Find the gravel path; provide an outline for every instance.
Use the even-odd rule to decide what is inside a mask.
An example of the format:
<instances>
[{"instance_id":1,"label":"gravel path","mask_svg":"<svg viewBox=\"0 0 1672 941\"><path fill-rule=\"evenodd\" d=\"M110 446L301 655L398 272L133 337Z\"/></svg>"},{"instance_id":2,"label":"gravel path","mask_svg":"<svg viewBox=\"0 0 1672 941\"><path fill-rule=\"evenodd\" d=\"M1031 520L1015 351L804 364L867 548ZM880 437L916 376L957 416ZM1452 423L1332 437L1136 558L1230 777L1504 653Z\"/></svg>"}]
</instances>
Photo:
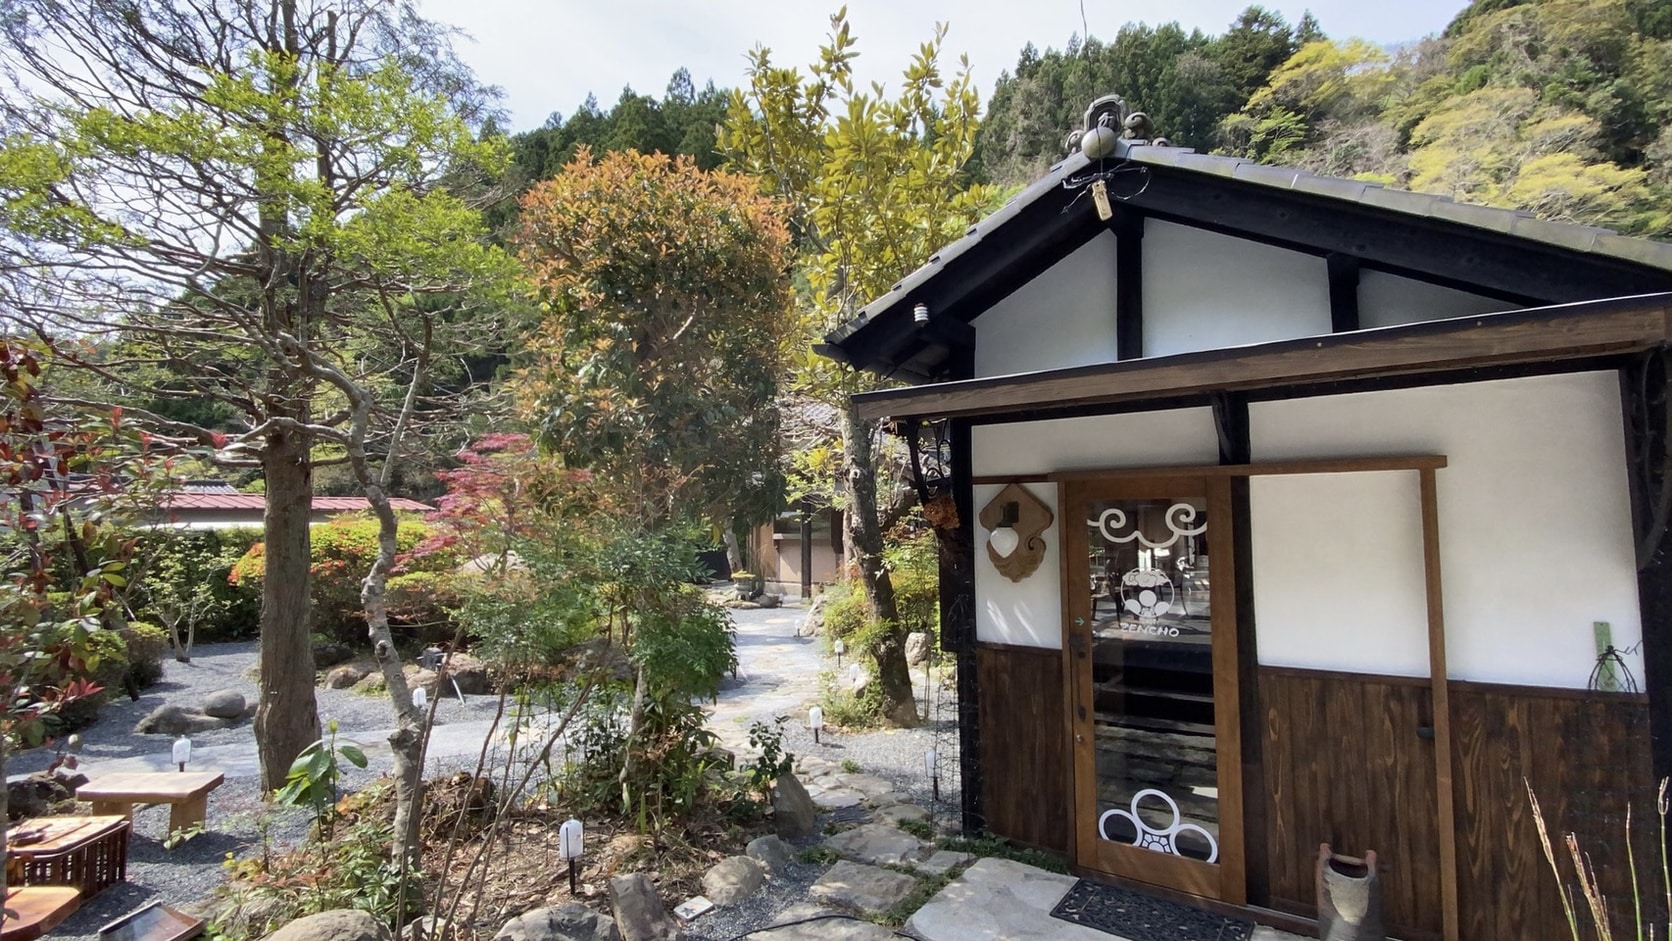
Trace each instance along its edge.
<instances>
[{"instance_id":1,"label":"gravel path","mask_svg":"<svg viewBox=\"0 0 1672 941\"><path fill-rule=\"evenodd\" d=\"M804 612L795 608L732 611L738 630L739 680L722 693L709 725L726 741L741 745L751 722L788 714L784 744L795 755L816 755L890 780L901 794L932 812L938 829L956 829L956 709L941 702L932 706L942 719L923 728L852 735L826 730L817 746L805 726L806 708L819 697L819 671L833 667L822 657L822 640L795 636ZM207 898L224 879L223 861L259 850L263 831L273 844L291 845L303 838L310 820L306 812L265 805L250 759L255 749L248 721L235 727L192 735L195 755L225 757L226 782L210 796L210 830L169 851L162 847L170 812L165 805L136 810L129 850L128 879L96 895L52 933L52 937L94 941L100 926L153 900L181 906ZM106 706L96 724L83 731L82 764L93 775L104 764L167 755L168 737L138 735L130 731L138 720L164 702L194 707L209 692L232 688L255 700L254 643L199 645L190 664L165 661L165 678L135 701L123 698ZM807 901L807 889L827 867L799 864L751 901L706 915L690 928L693 941L722 941L762 926L790 905ZM379 733L394 723L386 698L320 688L316 691L322 723L337 720L340 736L367 746L374 762L366 772L345 766L342 784L350 792L368 784L388 762L378 754ZM430 759L426 777L473 763L498 702L495 696L444 699L438 709L437 756ZM54 757L48 749L36 749L10 757L8 773L42 770ZM942 785L941 802L932 802L923 754L937 748Z\"/></svg>"}]
</instances>

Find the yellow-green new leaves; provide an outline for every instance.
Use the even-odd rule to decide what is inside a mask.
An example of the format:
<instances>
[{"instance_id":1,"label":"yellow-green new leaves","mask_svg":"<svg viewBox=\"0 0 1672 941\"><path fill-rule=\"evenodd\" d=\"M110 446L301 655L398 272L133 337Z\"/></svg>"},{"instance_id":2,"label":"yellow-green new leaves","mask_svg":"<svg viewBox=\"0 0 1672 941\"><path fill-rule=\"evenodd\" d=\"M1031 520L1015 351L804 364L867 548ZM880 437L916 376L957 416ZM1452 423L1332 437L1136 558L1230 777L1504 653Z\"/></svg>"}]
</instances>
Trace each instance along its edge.
<instances>
[{"instance_id":1,"label":"yellow-green new leaves","mask_svg":"<svg viewBox=\"0 0 1672 941\"><path fill-rule=\"evenodd\" d=\"M798 71L773 66L767 48L750 53L749 85L735 91L718 141L731 166L760 177L762 188L786 198L793 209L801 257L799 267L808 285L806 328L809 338L845 320L940 248L961 236L966 227L991 208L998 194L990 187L970 186L963 170L972 154L979 121L979 99L969 76L967 59L948 81L937 64L946 29L942 24L904 71L899 96L885 99L881 89L855 90L851 72L855 43L843 11L832 17L830 38L805 83ZM814 388L837 381L826 365L809 359L799 378Z\"/></svg>"}]
</instances>

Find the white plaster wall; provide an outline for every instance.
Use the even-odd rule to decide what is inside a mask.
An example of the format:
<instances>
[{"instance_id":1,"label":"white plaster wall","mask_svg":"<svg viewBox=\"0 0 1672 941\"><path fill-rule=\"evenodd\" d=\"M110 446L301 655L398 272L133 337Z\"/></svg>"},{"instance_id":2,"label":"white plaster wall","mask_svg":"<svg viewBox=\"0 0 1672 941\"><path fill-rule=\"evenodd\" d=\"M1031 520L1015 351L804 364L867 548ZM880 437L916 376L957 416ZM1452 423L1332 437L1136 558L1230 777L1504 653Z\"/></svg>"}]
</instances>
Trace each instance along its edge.
<instances>
[{"instance_id":1,"label":"white plaster wall","mask_svg":"<svg viewBox=\"0 0 1672 941\"><path fill-rule=\"evenodd\" d=\"M1110 468L1212 464L1217 462L1217 441L1210 409L1201 408L973 427L972 432L972 468L975 477L1043 475L1051 472ZM1045 535L1048 547L1040 569L1019 583L998 573L986 556L987 532L976 523L975 593L977 638L981 641L1053 648L1061 648L1061 590L1060 543L1063 524L1054 483L1027 483L1027 488L1049 506L1058 519ZM972 502L977 513L1002 489L1002 485L975 485Z\"/></svg>"},{"instance_id":2,"label":"white plaster wall","mask_svg":"<svg viewBox=\"0 0 1672 941\"><path fill-rule=\"evenodd\" d=\"M1143 251L1144 356L1154 356L1213 349L1329 333L1331 329L1327 266L1322 258L1154 219L1146 221Z\"/></svg>"},{"instance_id":3,"label":"white plaster wall","mask_svg":"<svg viewBox=\"0 0 1672 941\"><path fill-rule=\"evenodd\" d=\"M1249 408L1255 460L1428 453L1447 454L1449 465L1437 473L1448 672L1455 679L1578 688L1585 687L1595 659L1592 621L1611 621L1615 646L1627 649L1641 641L1617 378L1609 371L1260 403ZM1641 657L1633 653L1625 659L1636 677L1643 677ZM1261 636L1274 629L1262 620L1255 628ZM1381 512L1369 506L1353 512Z\"/></svg>"},{"instance_id":4,"label":"white plaster wall","mask_svg":"<svg viewBox=\"0 0 1672 941\"><path fill-rule=\"evenodd\" d=\"M1425 585L1418 474L1404 472L1254 477L1251 481L1251 526L1258 662L1264 665L1408 676L1429 676Z\"/></svg>"},{"instance_id":5,"label":"white plaster wall","mask_svg":"<svg viewBox=\"0 0 1672 941\"><path fill-rule=\"evenodd\" d=\"M1358 293L1360 324L1362 328L1382 327L1510 310L1517 305L1379 271L1365 270L1360 273Z\"/></svg>"},{"instance_id":6,"label":"white plaster wall","mask_svg":"<svg viewBox=\"0 0 1672 941\"><path fill-rule=\"evenodd\" d=\"M1117 360L1115 320L1115 235L1105 231L973 320L977 333L975 366L977 378L1109 362Z\"/></svg>"},{"instance_id":7,"label":"white plaster wall","mask_svg":"<svg viewBox=\"0 0 1672 941\"><path fill-rule=\"evenodd\" d=\"M1026 475L1098 469L1218 463L1217 437L1209 407L977 426L972 429L972 471L974 476Z\"/></svg>"}]
</instances>

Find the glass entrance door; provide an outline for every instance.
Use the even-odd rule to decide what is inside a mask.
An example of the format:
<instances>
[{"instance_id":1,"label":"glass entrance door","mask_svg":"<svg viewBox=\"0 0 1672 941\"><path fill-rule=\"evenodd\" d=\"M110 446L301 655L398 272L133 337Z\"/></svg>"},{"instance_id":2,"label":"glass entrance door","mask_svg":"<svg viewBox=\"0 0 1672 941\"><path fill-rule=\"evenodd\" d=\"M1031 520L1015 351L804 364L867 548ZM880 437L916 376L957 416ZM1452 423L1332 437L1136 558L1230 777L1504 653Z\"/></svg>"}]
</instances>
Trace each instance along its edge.
<instances>
[{"instance_id":1,"label":"glass entrance door","mask_svg":"<svg viewBox=\"0 0 1672 941\"><path fill-rule=\"evenodd\" d=\"M1064 485L1067 632L1075 758L1077 860L1083 866L1216 899L1241 902L1243 889L1235 628L1227 486L1224 478L1171 478L1071 482Z\"/></svg>"}]
</instances>

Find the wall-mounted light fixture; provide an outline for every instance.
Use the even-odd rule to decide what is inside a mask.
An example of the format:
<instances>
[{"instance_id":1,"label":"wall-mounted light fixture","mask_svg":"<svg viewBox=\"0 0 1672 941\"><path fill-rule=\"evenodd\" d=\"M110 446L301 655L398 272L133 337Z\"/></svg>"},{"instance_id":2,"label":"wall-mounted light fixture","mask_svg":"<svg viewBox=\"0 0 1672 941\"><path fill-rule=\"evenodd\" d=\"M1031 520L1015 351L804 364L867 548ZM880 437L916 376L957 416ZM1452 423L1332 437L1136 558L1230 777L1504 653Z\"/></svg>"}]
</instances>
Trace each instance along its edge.
<instances>
[{"instance_id":1,"label":"wall-mounted light fixture","mask_svg":"<svg viewBox=\"0 0 1672 941\"><path fill-rule=\"evenodd\" d=\"M930 321L930 312L928 306L923 303L917 303L913 309L914 324L920 326L927 325Z\"/></svg>"},{"instance_id":2,"label":"wall-mounted light fixture","mask_svg":"<svg viewBox=\"0 0 1672 941\"><path fill-rule=\"evenodd\" d=\"M987 533L987 556L999 572L1014 581L1019 581L1037 571L1047 547L1042 535L1055 522L1052 510L1020 484L1010 484L982 509L978 520Z\"/></svg>"}]
</instances>

